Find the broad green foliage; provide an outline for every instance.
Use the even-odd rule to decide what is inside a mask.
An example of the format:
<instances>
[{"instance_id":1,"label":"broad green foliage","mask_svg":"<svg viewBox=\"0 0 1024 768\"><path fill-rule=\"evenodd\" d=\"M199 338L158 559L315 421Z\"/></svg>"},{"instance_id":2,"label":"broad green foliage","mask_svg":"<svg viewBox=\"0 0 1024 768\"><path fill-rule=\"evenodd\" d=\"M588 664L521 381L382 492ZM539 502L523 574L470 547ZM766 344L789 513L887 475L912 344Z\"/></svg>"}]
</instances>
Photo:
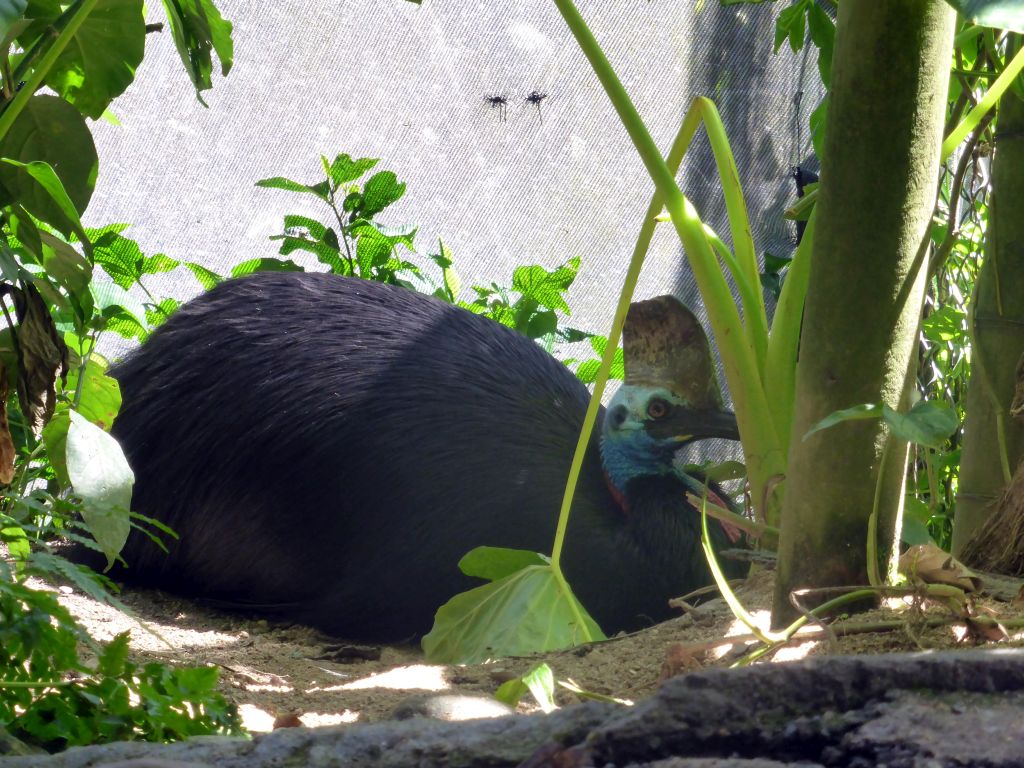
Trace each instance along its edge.
<instances>
[{"instance_id":1,"label":"broad green foliage","mask_svg":"<svg viewBox=\"0 0 1024 768\"><path fill-rule=\"evenodd\" d=\"M1024 32L1024 2L1020 0L946 0L965 18L983 26L1019 32Z\"/></svg>"},{"instance_id":2,"label":"broad green foliage","mask_svg":"<svg viewBox=\"0 0 1024 768\"><path fill-rule=\"evenodd\" d=\"M882 418L896 436L905 441L934 448L941 446L960 425L955 412L943 404L926 401L919 401L905 414L897 412L885 405L866 404L835 412L819 422L804 435L804 439L816 432L846 421Z\"/></svg>"},{"instance_id":3,"label":"broad green foliage","mask_svg":"<svg viewBox=\"0 0 1024 768\"><path fill-rule=\"evenodd\" d=\"M508 705L514 707L528 693L532 694L543 711L548 714L558 708L554 699L555 684L553 671L545 662L533 668L521 677L507 681L501 685L495 693L495 698Z\"/></svg>"},{"instance_id":4,"label":"broad green foliage","mask_svg":"<svg viewBox=\"0 0 1024 768\"><path fill-rule=\"evenodd\" d=\"M443 241L438 241L438 251L427 256L441 271L438 277L431 276L416 260L414 243L417 227L386 225L378 217L403 196L407 188L392 171L384 170L365 176L377 167L378 158L353 158L343 152L332 160L321 156L322 179L307 183L277 176L258 181L256 186L312 196L324 203L330 217L328 224L305 215L285 214L283 232L270 238L280 243L279 252L284 257L306 252L334 273L392 284L423 292L503 324L532 339L540 340L550 352L556 342L572 343L588 340L595 351L602 354L606 339L561 324L561 317L571 315L565 295L578 274L581 259L574 257L551 271L539 265L526 265L514 268L511 288L496 284L471 286L476 298L469 300L460 298L462 283L455 268L453 253ZM291 260L259 258L235 267L232 277L258 270L300 270L304 267ZM579 362L571 358L565 363L576 366L577 375L586 383L593 382L598 360ZM612 375L621 379L623 371L620 352Z\"/></svg>"},{"instance_id":5,"label":"broad green foliage","mask_svg":"<svg viewBox=\"0 0 1024 768\"><path fill-rule=\"evenodd\" d=\"M7 578L0 578L0 669L4 670L0 693L0 722L15 736L52 750L110 740L170 740L208 733L240 734L236 710L216 690L217 668L173 668L158 664L137 665L128 660L128 634L120 635L100 650L94 666L84 664L78 657L78 644L87 640L53 594L32 590Z\"/></svg>"},{"instance_id":6,"label":"broad green foliage","mask_svg":"<svg viewBox=\"0 0 1024 768\"><path fill-rule=\"evenodd\" d=\"M136 69L142 61L145 41L145 24L143 16L143 3L138 0L99 0L47 75L46 84L84 115L95 119L100 117L114 98L120 95L133 81Z\"/></svg>"},{"instance_id":7,"label":"broad green foliage","mask_svg":"<svg viewBox=\"0 0 1024 768\"><path fill-rule=\"evenodd\" d=\"M98 160L91 134L75 108L63 99L45 94L32 97L10 129L0 142L0 157L26 162L45 162L50 166L76 211L85 211L96 182ZM69 215L54 202L52 189L46 189L22 167L0 163L0 192L5 202L18 201L33 215L59 229L66 235L71 235Z\"/></svg>"},{"instance_id":8,"label":"broad green foliage","mask_svg":"<svg viewBox=\"0 0 1024 768\"><path fill-rule=\"evenodd\" d=\"M212 53L216 54L221 63L221 74L226 77L233 63L232 25L222 17L211 0L163 0L174 41L185 68L196 89L197 98L205 105L201 97L201 92L212 88L211 76L213 68Z\"/></svg>"},{"instance_id":9,"label":"broad green foliage","mask_svg":"<svg viewBox=\"0 0 1024 768\"><path fill-rule=\"evenodd\" d=\"M470 552L460 563L460 568L468 575L491 579L491 583L457 595L438 610L433 628L421 641L428 660L445 663L479 663L489 659L563 648L605 638L598 626L579 603L566 583L544 558L534 553L482 546Z\"/></svg>"},{"instance_id":10,"label":"broad green foliage","mask_svg":"<svg viewBox=\"0 0 1024 768\"><path fill-rule=\"evenodd\" d=\"M56 532L103 552L111 563L127 538L133 475L117 443L108 433L122 402L117 382L106 375L106 362L93 352L97 336L108 329L139 338L170 306L151 296L149 306L127 292L146 275L178 266L164 256L145 257L122 233L123 225L88 232L80 223L96 182L98 160L86 118L97 118L129 86L142 59L145 40L142 0L0 1L0 30L4 41L0 71L0 292L6 323L0 334L0 361L6 380L0 407L0 534L14 565L0 565L0 725L18 737L50 749L114 739L165 739L239 731L237 715L215 691L217 669L173 669L157 664L138 666L127 661L127 635L96 651L96 665L86 665L78 656L79 643L90 642L53 595L28 589L22 581L27 574L67 579L88 595L113 603L109 581L48 552L47 542ZM98 263L114 282L95 280Z\"/></svg>"},{"instance_id":11,"label":"broad green foliage","mask_svg":"<svg viewBox=\"0 0 1024 768\"><path fill-rule=\"evenodd\" d=\"M127 512L130 506L134 476L117 442L108 434L77 412L71 410L65 449L67 476L75 493L82 501L82 514L86 524L107 557L108 564L112 565L128 537L130 527Z\"/></svg>"}]
</instances>

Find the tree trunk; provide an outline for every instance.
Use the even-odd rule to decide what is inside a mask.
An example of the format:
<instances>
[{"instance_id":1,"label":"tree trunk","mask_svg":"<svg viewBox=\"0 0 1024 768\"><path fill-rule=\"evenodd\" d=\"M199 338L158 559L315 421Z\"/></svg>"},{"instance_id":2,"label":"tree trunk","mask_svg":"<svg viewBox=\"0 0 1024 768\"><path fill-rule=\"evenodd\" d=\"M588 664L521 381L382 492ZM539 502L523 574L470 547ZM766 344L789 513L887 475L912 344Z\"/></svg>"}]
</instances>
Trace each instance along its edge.
<instances>
[{"instance_id":1,"label":"tree trunk","mask_svg":"<svg viewBox=\"0 0 1024 768\"><path fill-rule=\"evenodd\" d=\"M1012 419L1008 413L1016 385L1015 369L1024 351L1024 169L1024 101L1011 89L1000 100L992 169L992 185L986 255L979 274L972 303L972 367L966 402L967 414L953 532L953 552L960 554L975 531L987 518L1024 454L1024 420ZM1005 457L1001 449L999 420L1005 439Z\"/></svg>"},{"instance_id":2,"label":"tree trunk","mask_svg":"<svg viewBox=\"0 0 1024 768\"><path fill-rule=\"evenodd\" d=\"M832 75L832 91L818 200L817 223L797 375L793 438L789 454L773 620L779 626L797 615L788 598L793 589L867 584L866 538L878 482L878 554L884 559L891 553L902 494L906 446L888 439L888 431L879 420L847 421L803 439L813 424L835 411L868 402L900 408L915 342L924 292L929 221L935 200L955 15L944 0L844 0L839 6Z\"/></svg>"}]
</instances>

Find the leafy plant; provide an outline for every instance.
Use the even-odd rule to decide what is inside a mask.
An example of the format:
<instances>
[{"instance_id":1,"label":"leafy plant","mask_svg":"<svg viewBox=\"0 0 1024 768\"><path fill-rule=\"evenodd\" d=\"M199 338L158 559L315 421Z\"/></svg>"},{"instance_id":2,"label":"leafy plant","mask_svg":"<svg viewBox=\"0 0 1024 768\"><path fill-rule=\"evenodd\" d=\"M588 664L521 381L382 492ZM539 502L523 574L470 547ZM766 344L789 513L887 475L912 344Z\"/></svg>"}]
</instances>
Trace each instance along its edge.
<instances>
[{"instance_id":1,"label":"leafy plant","mask_svg":"<svg viewBox=\"0 0 1024 768\"><path fill-rule=\"evenodd\" d=\"M553 352L555 343L573 343L587 340L598 354L604 353L606 339L562 324L560 319L571 315L565 295L578 274L580 259L575 256L551 271L537 264L515 267L510 285L473 285L473 300L460 299L462 285L450 248L439 239L437 251L427 257L437 268L439 274L430 275L413 259L417 256L413 242L417 228L410 225L387 225L377 218L404 195L406 187L391 170L381 170L367 176L380 162L375 158L354 158L340 153L331 161L321 155L322 179L307 184L278 176L257 181L257 186L313 196L329 208L330 218L328 224L304 215L292 214L284 215L283 232L270 238L280 243L279 255L290 256L303 251L335 274L358 277L417 290L486 317L540 342ZM234 267L233 276L257 270L301 270L305 268L290 259L254 259ZM575 365L577 374L586 383L594 382L598 361L569 359L566 364ZM623 377L620 352L614 374Z\"/></svg>"},{"instance_id":2,"label":"leafy plant","mask_svg":"<svg viewBox=\"0 0 1024 768\"><path fill-rule=\"evenodd\" d=\"M127 637L121 637L97 653L97 664L88 666L79 656L79 645L90 640L51 594L27 588L23 580L29 575L69 579L89 595L110 600L106 580L49 553L46 542L57 531L103 551L109 561L116 556L131 526L128 510L133 478L118 444L107 433L121 405L117 383L105 374L106 362L94 352L97 335L107 330L140 337L148 328L147 308L126 292L142 275L165 266L158 257L135 265L117 227L105 232L87 232L80 220L94 189L99 163L86 118L99 118L132 81L142 57L146 33L142 0L77 0L73 3L13 1L0 8L0 306L6 325L0 333L0 481L7 487L0 497L0 537L14 563L0 567L0 724L49 749L113 738L163 739L238 730L237 716L215 691L216 669L173 669L160 665L138 666L127 661ZM176 43L198 91L209 87L210 50L217 52L225 74L232 64L231 28L209 0L165 1ZM94 279L97 262L114 277L114 284ZM96 539L79 536L79 515Z\"/></svg>"},{"instance_id":3,"label":"leafy plant","mask_svg":"<svg viewBox=\"0 0 1024 768\"><path fill-rule=\"evenodd\" d=\"M216 691L217 668L175 668L153 663L140 666L128 660L128 633L121 634L98 651L94 665L84 663L79 656L79 645L91 642L53 594L31 589L10 579L0 578L0 667L4 672L0 687L0 720L14 736L54 751L78 745L117 740L175 740L208 733L240 734L240 722L235 708Z\"/></svg>"}]
</instances>

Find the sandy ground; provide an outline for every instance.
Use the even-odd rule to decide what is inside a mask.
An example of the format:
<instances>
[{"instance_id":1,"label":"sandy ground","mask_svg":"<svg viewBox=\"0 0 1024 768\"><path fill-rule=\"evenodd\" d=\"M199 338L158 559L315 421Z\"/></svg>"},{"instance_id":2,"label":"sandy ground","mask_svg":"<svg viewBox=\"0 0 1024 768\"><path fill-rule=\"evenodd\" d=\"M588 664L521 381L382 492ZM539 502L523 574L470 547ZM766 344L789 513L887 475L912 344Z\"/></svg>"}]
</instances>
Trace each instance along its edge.
<instances>
[{"instance_id":1,"label":"sandy ground","mask_svg":"<svg viewBox=\"0 0 1024 768\"><path fill-rule=\"evenodd\" d=\"M247 727L253 731L272 730L275 721L311 726L347 722L371 722L391 717L398 706L432 693L461 693L489 697L502 682L525 673L540 662L548 662L557 680L570 682L587 692L633 701L650 694L665 677L708 666L733 664L757 645L721 599L705 603L692 612L646 630L586 647L470 666L441 666L427 663L417 646L367 646L325 636L308 628L221 613L171 595L149 591L127 591L121 596L137 620L62 586L62 600L97 639L104 640L126 630L132 633L132 647L138 660L194 665L211 664L220 667L222 692L238 704ZM834 626L839 636L828 638L818 629L816 638L780 649L771 656L772 662L828 653L861 654L957 647L995 642L999 632L972 630L961 623L930 626L951 616L947 607L919 605L906 598L889 600L886 608L841 619ZM771 601L773 572L760 570L737 589L737 597L766 626ZM1024 605L981 597L976 609L1012 623L1024 616ZM580 695L560 686L556 698L560 705L578 700ZM1001 642L1024 646L1024 633L1010 629ZM537 708L532 698L519 704L522 712Z\"/></svg>"}]
</instances>

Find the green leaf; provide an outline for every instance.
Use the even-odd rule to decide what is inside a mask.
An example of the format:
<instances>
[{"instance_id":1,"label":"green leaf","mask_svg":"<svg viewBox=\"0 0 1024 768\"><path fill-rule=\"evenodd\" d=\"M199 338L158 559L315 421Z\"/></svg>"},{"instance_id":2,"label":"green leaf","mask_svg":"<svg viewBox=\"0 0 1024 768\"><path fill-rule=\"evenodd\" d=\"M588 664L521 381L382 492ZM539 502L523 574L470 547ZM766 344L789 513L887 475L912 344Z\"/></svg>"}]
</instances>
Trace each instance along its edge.
<instances>
[{"instance_id":1,"label":"green leaf","mask_svg":"<svg viewBox=\"0 0 1024 768\"><path fill-rule=\"evenodd\" d=\"M94 119L101 117L113 99L125 91L134 79L136 69L143 59L145 39L145 25L142 0L98 0L97 4L85 19L46 77L46 84L83 114Z\"/></svg>"},{"instance_id":2,"label":"green leaf","mask_svg":"<svg viewBox=\"0 0 1024 768\"><path fill-rule=\"evenodd\" d=\"M422 640L422 646L429 661L444 663L477 663L496 658L564 648L605 638L599 628L564 583L549 566L533 565L503 578L454 597L438 610L433 628Z\"/></svg>"},{"instance_id":3,"label":"green leaf","mask_svg":"<svg viewBox=\"0 0 1024 768\"><path fill-rule=\"evenodd\" d=\"M550 667L544 662L534 667L521 677L506 681L495 691L495 698L511 707L515 707L526 693L532 693L544 713L549 713L557 709L554 699L554 676Z\"/></svg>"},{"instance_id":4,"label":"green leaf","mask_svg":"<svg viewBox=\"0 0 1024 768\"><path fill-rule=\"evenodd\" d=\"M552 670L546 663L542 663L530 670L522 679L545 714L552 712L557 708L554 698L554 676Z\"/></svg>"},{"instance_id":5,"label":"green leaf","mask_svg":"<svg viewBox=\"0 0 1024 768\"><path fill-rule=\"evenodd\" d=\"M575 374L580 381L585 384L591 384L595 382L600 368L601 360L588 360L580 363L576 369Z\"/></svg>"},{"instance_id":6,"label":"green leaf","mask_svg":"<svg viewBox=\"0 0 1024 768\"><path fill-rule=\"evenodd\" d=\"M900 537L903 542L910 546L921 544L934 543L927 526L927 521L930 515L929 507L921 500L908 494L904 501L904 510Z\"/></svg>"},{"instance_id":7,"label":"green leaf","mask_svg":"<svg viewBox=\"0 0 1024 768\"><path fill-rule=\"evenodd\" d=\"M67 434L66 455L68 477L76 495L81 498L83 519L108 559L108 565L112 564L126 541L130 530L129 512L134 476L118 443L113 438L82 415L72 410Z\"/></svg>"},{"instance_id":8,"label":"green leaf","mask_svg":"<svg viewBox=\"0 0 1024 768\"><path fill-rule=\"evenodd\" d=\"M278 252L282 255L288 255L296 250L301 250L313 253L320 262L326 265L336 274L349 274L347 262L342 263L337 236L333 231L317 220L302 215L285 215L284 220L285 234L277 236L273 236L269 239L283 241Z\"/></svg>"},{"instance_id":9,"label":"green leaf","mask_svg":"<svg viewBox=\"0 0 1024 768\"><path fill-rule=\"evenodd\" d=\"M1024 32L1024 2L1020 0L947 0L948 3L967 19L983 26L1017 32Z\"/></svg>"},{"instance_id":10,"label":"green leaf","mask_svg":"<svg viewBox=\"0 0 1024 768\"><path fill-rule=\"evenodd\" d=\"M805 30L805 16L807 0L794 0L791 6L781 11L776 20L776 24L774 44L774 52L778 53L782 43L788 39L793 52L799 51L803 47Z\"/></svg>"},{"instance_id":11,"label":"green leaf","mask_svg":"<svg viewBox=\"0 0 1024 768\"><path fill-rule=\"evenodd\" d=\"M145 305L121 287L113 283L99 283L94 281L89 284L89 289L92 293L93 304L103 317L122 316L126 314L136 323L140 326L145 327Z\"/></svg>"},{"instance_id":12,"label":"green leaf","mask_svg":"<svg viewBox=\"0 0 1024 768\"><path fill-rule=\"evenodd\" d=\"M64 405L59 405L55 410L54 414L44 427L42 431L42 438L47 452L47 456L61 485L66 489L71 484L68 475L66 461L66 446L68 430L70 425L69 409Z\"/></svg>"},{"instance_id":13,"label":"green leaf","mask_svg":"<svg viewBox=\"0 0 1024 768\"><path fill-rule=\"evenodd\" d=\"M936 343L957 340L963 343L968 341L967 320L966 313L953 304L947 304L932 312L922 321L922 332L928 340Z\"/></svg>"},{"instance_id":14,"label":"green leaf","mask_svg":"<svg viewBox=\"0 0 1024 768\"><path fill-rule=\"evenodd\" d=\"M28 4L28 0L0 0L0 38L7 38L10 32L14 29L16 24L23 16Z\"/></svg>"},{"instance_id":15,"label":"green leaf","mask_svg":"<svg viewBox=\"0 0 1024 768\"><path fill-rule=\"evenodd\" d=\"M551 563L548 558L538 553L522 550L484 546L480 546L470 551L460 560L459 565L460 570L467 575L494 581L500 579L526 567L536 565L545 565Z\"/></svg>"},{"instance_id":16,"label":"green leaf","mask_svg":"<svg viewBox=\"0 0 1024 768\"><path fill-rule=\"evenodd\" d=\"M210 290L223 279L218 275L200 264L192 262L187 262L183 265L190 270L205 290Z\"/></svg>"},{"instance_id":17,"label":"green leaf","mask_svg":"<svg viewBox=\"0 0 1024 768\"><path fill-rule=\"evenodd\" d=\"M827 94L812 113L809 119L809 124L812 136L812 142L816 155L820 158L824 156L824 149L829 101Z\"/></svg>"},{"instance_id":18,"label":"green leaf","mask_svg":"<svg viewBox=\"0 0 1024 768\"><path fill-rule=\"evenodd\" d=\"M556 332L558 320L556 314L551 311L543 311L533 313L522 332L530 339L541 339Z\"/></svg>"},{"instance_id":19,"label":"green leaf","mask_svg":"<svg viewBox=\"0 0 1024 768\"><path fill-rule=\"evenodd\" d=\"M395 174L390 171L381 171L369 178L363 188L361 214L365 218L370 219L403 196L406 189L406 184L398 182Z\"/></svg>"},{"instance_id":20,"label":"green leaf","mask_svg":"<svg viewBox=\"0 0 1024 768\"><path fill-rule=\"evenodd\" d=\"M944 404L924 400L915 404L907 414L899 413L886 406L882 406L884 418L896 436L906 441L938 449L959 428L959 421L955 412Z\"/></svg>"},{"instance_id":21,"label":"green leaf","mask_svg":"<svg viewBox=\"0 0 1024 768\"><path fill-rule=\"evenodd\" d=\"M959 424L956 414L947 406L931 401L919 401L907 414L901 414L884 405L866 404L834 412L811 428L804 436L805 441L811 434L844 421L879 418L883 418L889 426L893 434L900 439L934 448L940 447L951 434L958 428Z\"/></svg>"},{"instance_id":22,"label":"green leaf","mask_svg":"<svg viewBox=\"0 0 1024 768\"><path fill-rule=\"evenodd\" d=\"M705 465L688 464L683 466L683 472L690 475L697 473L709 481L718 483L745 478L747 474L746 467L742 462L734 461L727 461Z\"/></svg>"},{"instance_id":23,"label":"green leaf","mask_svg":"<svg viewBox=\"0 0 1024 768\"><path fill-rule=\"evenodd\" d=\"M93 296L89 286L92 280L92 267L87 259L80 254L69 244L46 232L39 232L43 246L43 266L48 277L56 282L66 290L76 312L83 323L91 318L93 311Z\"/></svg>"},{"instance_id":24,"label":"green leaf","mask_svg":"<svg viewBox=\"0 0 1024 768\"><path fill-rule=\"evenodd\" d=\"M43 248L39 229L30 215L21 206L13 205L7 209L7 218L12 233L21 246L29 252L29 259L41 264L43 260ZM8 279L17 279L9 276ZM11 245L15 245L12 241Z\"/></svg>"},{"instance_id":25,"label":"green leaf","mask_svg":"<svg viewBox=\"0 0 1024 768\"><path fill-rule=\"evenodd\" d=\"M445 299L451 303L455 301L461 289L461 280L453 266L453 255L451 251L443 241L438 239L439 253L430 255L430 258L442 269L442 283L445 295Z\"/></svg>"},{"instance_id":26,"label":"green leaf","mask_svg":"<svg viewBox=\"0 0 1024 768\"><path fill-rule=\"evenodd\" d=\"M364 227L356 243L356 256L359 267L359 276L367 278L374 267L380 267L387 263L395 249L393 241L372 227Z\"/></svg>"},{"instance_id":27,"label":"green leaf","mask_svg":"<svg viewBox=\"0 0 1024 768\"><path fill-rule=\"evenodd\" d=\"M262 271L280 271L305 272L304 268L292 261L265 257L248 260L235 266L230 273L231 277L238 277Z\"/></svg>"},{"instance_id":28,"label":"green leaf","mask_svg":"<svg viewBox=\"0 0 1024 768\"><path fill-rule=\"evenodd\" d=\"M826 89L830 87L832 62L835 34L835 26L828 14L816 3L810 3L807 12L807 18L811 39L819 50L818 61L819 72Z\"/></svg>"},{"instance_id":29,"label":"green leaf","mask_svg":"<svg viewBox=\"0 0 1024 768\"><path fill-rule=\"evenodd\" d=\"M88 205L96 181L98 160L91 133L77 110L62 99L48 95L36 95L31 98L6 135L0 142L0 156L6 160L0 164L0 180L6 201L15 200L39 219L51 225L67 236L76 233L85 241L79 218Z\"/></svg>"},{"instance_id":30,"label":"green leaf","mask_svg":"<svg viewBox=\"0 0 1024 768\"><path fill-rule=\"evenodd\" d=\"M226 76L229 72L233 62L232 24L223 18L211 0L163 0L174 41L180 57L196 90L197 99L205 105L200 92L212 88L212 52L216 52L221 64L221 75Z\"/></svg>"},{"instance_id":31,"label":"green leaf","mask_svg":"<svg viewBox=\"0 0 1024 768\"><path fill-rule=\"evenodd\" d=\"M378 163L380 159L372 158L362 158L354 160L347 154L341 153L327 167L327 173L335 189L342 185L355 181Z\"/></svg>"},{"instance_id":32,"label":"green leaf","mask_svg":"<svg viewBox=\"0 0 1024 768\"><path fill-rule=\"evenodd\" d=\"M122 225L111 225L100 229L86 231L93 243L93 258L118 286L126 290L139 281L142 276L169 271L179 266L179 262L160 253L147 258L135 241L122 235L114 228Z\"/></svg>"},{"instance_id":33,"label":"green leaf","mask_svg":"<svg viewBox=\"0 0 1024 768\"><path fill-rule=\"evenodd\" d=\"M91 422L105 431L109 431L120 408L122 400L118 382L106 374L105 366L95 360L91 359L87 362L82 383L79 401L76 410ZM80 375L80 368L74 368L68 375L65 391L72 397L77 392Z\"/></svg>"},{"instance_id":34,"label":"green leaf","mask_svg":"<svg viewBox=\"0 0 1024 768\"><path fill-rule=\"evenodd\" d=\"M329 202L329 196L327 190L321 185L310 186L282 177L272 177L257 181L255 185L259 187L279 189L296 192L312 194L325 202Z\"/></svg>"},{"instance_id":35,"label":"green leaf","mask_svg":"<svg viewBox=\"0 0 1024 768\"><path fill-rule=\"evenodd\" d=\"M180 302L172 298L165 298L151 308L147 308L146 317L149 324L154 327L158 326L167 320L177 309L180 305Z\"/></svg>"},{"instance_id":36,"label":"green leaf","mask_svg":"<svg viewBox=\"0 0 1024 768\"><path fill-rule=\"evenodd\" d=\"M560 340L569 343L574 343L592 338L596 334L570 327L560 327L557 332Z\"/></svg>"},{"instance_id":37,"label":"green leaf","mask_svg":"<svg viewBox=\"0 0 1024 768\"><path fill-rule=\"evenodd\" d=\"M564 289L562 285L564 277L559 270L549 272L539 265L519 266L513 271L513 289L518 291L527 297L552 310L560 310L568 314L569 308L562 295Z\"/></svg>"},{"instance_id":38,"label":"green leaf","mask_svg":"<svg viewBox=\"0 0 1024 768\"><path fill-rule=\"evenodd\" d=\"M528 687L521 677L508 680L501 684L495 692L494 697L499 701L510 707L515 707L529 691Z\"/></svg>"},{"instance_id":39,"label":"green leaf","mask_svg":"<svg viewBox=\"0 0 1024 768\"><path fill-rule=\"evenodd\" d=\"M808 430L803 437L803 441L816 432L829 428L839 423L854 420L876 419L882 417L882 407L874 404L864 404L834 412L817 423Z\"/></svg>"}]
</instances>

